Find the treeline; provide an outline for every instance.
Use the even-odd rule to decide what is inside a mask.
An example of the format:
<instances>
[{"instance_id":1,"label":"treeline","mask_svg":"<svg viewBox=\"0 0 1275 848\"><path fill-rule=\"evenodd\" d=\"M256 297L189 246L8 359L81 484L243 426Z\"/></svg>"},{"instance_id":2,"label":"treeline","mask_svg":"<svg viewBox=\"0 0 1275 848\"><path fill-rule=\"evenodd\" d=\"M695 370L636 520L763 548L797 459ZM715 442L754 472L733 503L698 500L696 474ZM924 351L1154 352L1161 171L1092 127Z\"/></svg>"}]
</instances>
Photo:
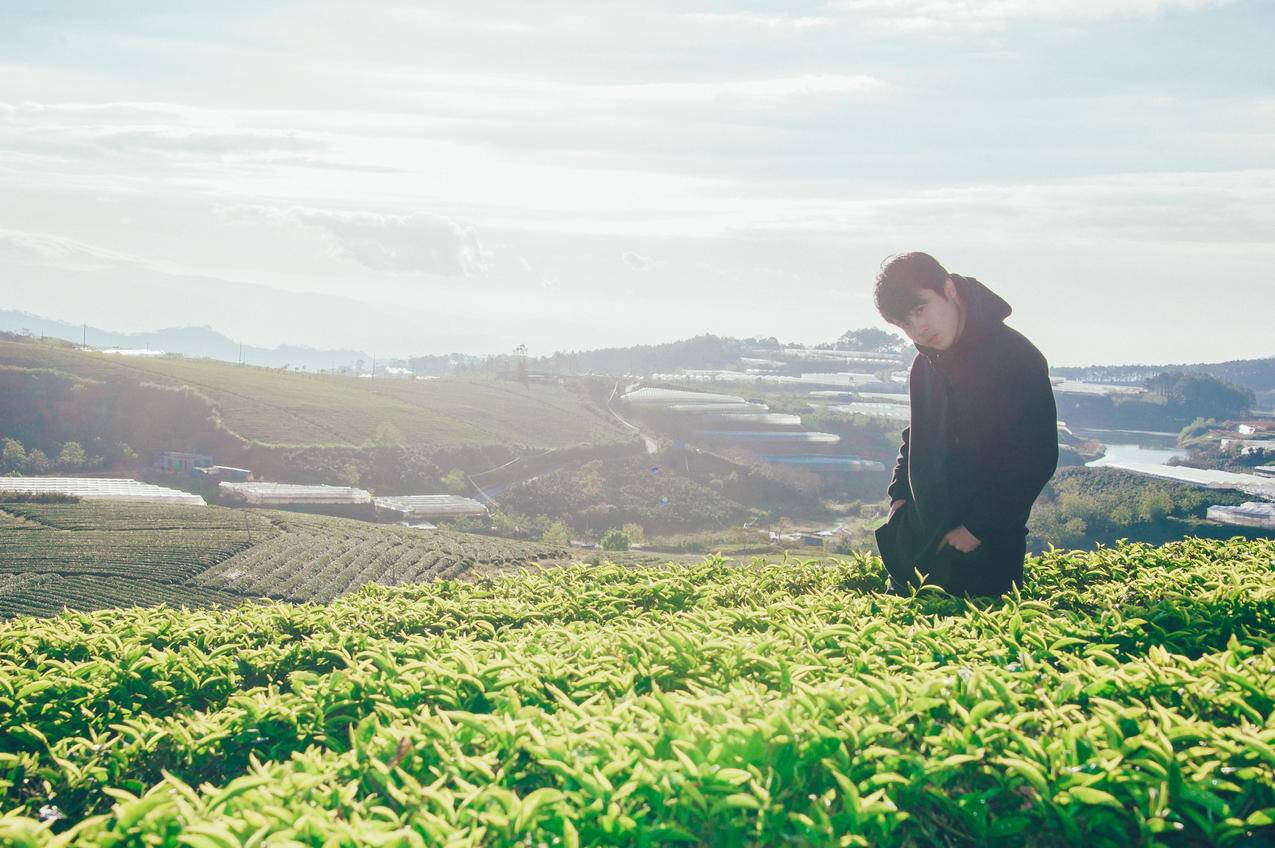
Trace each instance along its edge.
<instances>
[{"instance_id":1,"label":"treeline","mask_svg":"<svg viewBox=\"0 0 1275 848\"><path fill-rule=\"evenodd\" d=\"M1122 383L1135 385L1161 374L1177 372L1207 375L1257 392L1275 389L1275 356L1261 359L1235 360L1213 363L1153 365L1143 364L1050 368L1052 374L1072 379L1096 382Z\"/></svg>"},{"instance_id":2,"label":"treeline","mask_svg":"<svg viewBox=\"0 0 1275 848\"><path fill-rule=\"evenodd\" d=\"M1072 427L1135 429L1178 431L1200 417L1223 419L1246 418L1257 401L1253 389L1205 374L1178 371L1161 373L1145 379L1142 384L1147 391L1138 395L1092 395L1069 393L1056 394L1058 417Z\"/></svg>"},{"instance_id":3,"label":"treeline","mask_svg":"<svg viewBox=\"0 0 1275 848\"><path fill-rule=\"evenodd\" d=\"M128 380L102 380L86 378L53 369L0 365L0 427L0 433L21 444L27 456L27 473L39 473L40 455L65 468L106 467L135 460L139 453L162 449L177 449L213 454L236 450L243 442L223 426L213 403L195 389Z\"/></svg>"}]
</instances>

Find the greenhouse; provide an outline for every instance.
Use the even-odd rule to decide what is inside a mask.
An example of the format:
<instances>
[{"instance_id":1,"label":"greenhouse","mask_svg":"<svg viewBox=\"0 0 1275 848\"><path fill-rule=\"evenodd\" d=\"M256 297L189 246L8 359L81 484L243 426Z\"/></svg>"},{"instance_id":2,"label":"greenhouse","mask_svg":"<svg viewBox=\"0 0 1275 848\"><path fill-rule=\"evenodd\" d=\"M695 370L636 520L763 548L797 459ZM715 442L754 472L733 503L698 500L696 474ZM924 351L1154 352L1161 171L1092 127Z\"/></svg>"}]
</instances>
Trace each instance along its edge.
<instances>
[{"instance_id":1,"label":"greenhouse","mask_svg":"<svg viewBox=\"0 0 1275 848\"><path fill-rule=\"evenodd\" d=\"M406 520L453 517L468 515L487 515L487 509L482 503L470 498L446 494L376 497L374 503L378 510L384 510L398 513Z\"/></svg>"},{"instance_id":2,"label":"greenhouse","mask_svg":"<svg viewBox=\"0 0 1275 848\"><path fill-rule=\"evenodd\" d=\"M218 485L221 493L238 497L250 504L259 505L290 504L368 504L372 502L371 494L365 490L347 486L309 485L262 482L222 482Z\"/></svg>"},{"instance_id":3,"label":"greenhouse","mask_svg":"<svg viewBox=\"0 0 1275 848\"><path fill-rule=\"evenodd\" d=\"M1227 506L1217 505L1208 507L1206 514L1208 519L1230 524L1271 529L1275 529L1275 503L1267 502L1246 502L1238 506Z\"/></svg>"},{"instance_id":4,"label":"greenhouse","mask_svg":"<svg viewBox=\"0 0 1275 848\"><path fill-rule=\"evenodd\" d=\"M643 387L622 396L623 401L633 404L646 405L650 404L659 405L674 403L689 403L693 404L712 403L745 403L744 398L729 395L683 390Z\"/></svg>"},{"instance_id":5,"label":"greenhouse","mask_svg":"<svg viewBox=\"0 0 1275 848\"><path fill-rule=\"evenodd\" d=\"M84 500L97 500L139 503L165 503L189 505L207 505L201 496L174 489L154 485L130 479L110 478L32 477L11 477L0 481L0 491L30 494L58 494L71 495Z\"/></svg>"},{"instance_id":6,"label":"greenhouse","mask_svg":"<svg viewBox=\"0 0 1275 848\"><path fill-rule=\"evenodd\" d=\"M760 412L755 413L747 412L740 413L712 413L704 415L703 420L706 424L746 424L784 426L801 426L801 417L795 414Z\"/></svg>"}]
</instances>

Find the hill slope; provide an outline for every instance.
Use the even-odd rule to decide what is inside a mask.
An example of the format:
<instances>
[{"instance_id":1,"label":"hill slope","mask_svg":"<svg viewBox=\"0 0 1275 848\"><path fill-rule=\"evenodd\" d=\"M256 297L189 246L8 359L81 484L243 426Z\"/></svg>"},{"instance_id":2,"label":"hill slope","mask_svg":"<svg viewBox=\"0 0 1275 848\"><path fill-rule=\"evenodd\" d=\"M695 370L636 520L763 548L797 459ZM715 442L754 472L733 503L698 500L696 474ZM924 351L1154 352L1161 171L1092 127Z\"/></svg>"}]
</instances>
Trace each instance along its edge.
<instances>
[{"instance_id":1,"label":"hill slope","mask_svg":"<svg viewBox=\"0 0 1275 848\"><path fill-rule=\"evenodd\" d=\"M495 444L546 449L587 443L606 444L632 440L619 424L576 387L551 384L521 384L476 374L428 380L365 379L288 372L202 359L125 357L81 351L61 343L0 341L0 370L7 366L11 382L29 395L31 404L50 393L45 384L73 378L125 389L152 384L171 388L188 387L195 392L192 402L202 396L227 430L241 440L276 445L368 445L389 438L403 443L437 446ZM108 405L78 409L68 394L69 412L90 420ZM50 420L47 424L51 430L63 422ZM16 380L24 375L31 386Z\"/></svg>"}]
</instances>

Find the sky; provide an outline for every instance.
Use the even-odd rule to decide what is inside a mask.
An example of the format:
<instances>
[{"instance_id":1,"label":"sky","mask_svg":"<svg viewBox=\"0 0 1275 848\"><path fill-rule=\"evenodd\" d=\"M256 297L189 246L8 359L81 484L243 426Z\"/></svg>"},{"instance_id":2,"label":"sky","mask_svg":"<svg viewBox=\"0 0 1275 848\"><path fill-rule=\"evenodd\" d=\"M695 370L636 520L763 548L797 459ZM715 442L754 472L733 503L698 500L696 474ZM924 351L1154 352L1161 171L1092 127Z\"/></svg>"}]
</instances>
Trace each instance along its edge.
<instances>
[{"instance_id":1,"label":"sky","mask_svg":"<svg viewBox=\"0 0 1275 848\"><path fill-rule=\"evenodd\" d=\"M1056 366L1207 361L1275 356L1275 64L1268 58L1275 3L1216 0L852 0L799 3L528 2L405 3L359 2L26 2L0 4L0 306L120 331L203 323L250 344L364 348L384 357L433 353L506 353L523 343L531 354L676 340L703 333L816 344L861 327L890 328L873 308L872 280L886 256L914 249L930 252L951 271L976 277L1012 304L1010 319Z\"/></svg>"}]
</instances>

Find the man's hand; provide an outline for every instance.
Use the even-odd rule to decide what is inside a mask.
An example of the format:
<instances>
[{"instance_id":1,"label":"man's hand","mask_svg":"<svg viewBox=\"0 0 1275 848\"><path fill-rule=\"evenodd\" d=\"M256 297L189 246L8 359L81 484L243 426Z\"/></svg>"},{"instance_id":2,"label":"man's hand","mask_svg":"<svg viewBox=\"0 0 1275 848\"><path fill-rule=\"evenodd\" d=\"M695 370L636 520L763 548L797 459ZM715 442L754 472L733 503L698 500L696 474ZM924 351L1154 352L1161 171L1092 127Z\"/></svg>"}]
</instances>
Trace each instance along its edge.
<instances>
[{"instance_id":1,"label":"man's hand","mask_svg":"<svg viewBox=\"0 0 1275 848\"><path fill-rule=\"evenodd\" d=\"M945 543L965 553L973 552L982 542L971 534L964 525L960 525L947 533L937 544L936 551L942 551Z\"/></svg>"},{"instance_id":2,"label":"man's hand","mask_svg":"<svg viewBox=\"0 0 1275 848\"><path fill-rule=\"evenodd\" d=\"M896 511L906 503L906 499L896 499L891 505L887 518L887 522L892 518Z\"/></svg>"}]
</instances>

